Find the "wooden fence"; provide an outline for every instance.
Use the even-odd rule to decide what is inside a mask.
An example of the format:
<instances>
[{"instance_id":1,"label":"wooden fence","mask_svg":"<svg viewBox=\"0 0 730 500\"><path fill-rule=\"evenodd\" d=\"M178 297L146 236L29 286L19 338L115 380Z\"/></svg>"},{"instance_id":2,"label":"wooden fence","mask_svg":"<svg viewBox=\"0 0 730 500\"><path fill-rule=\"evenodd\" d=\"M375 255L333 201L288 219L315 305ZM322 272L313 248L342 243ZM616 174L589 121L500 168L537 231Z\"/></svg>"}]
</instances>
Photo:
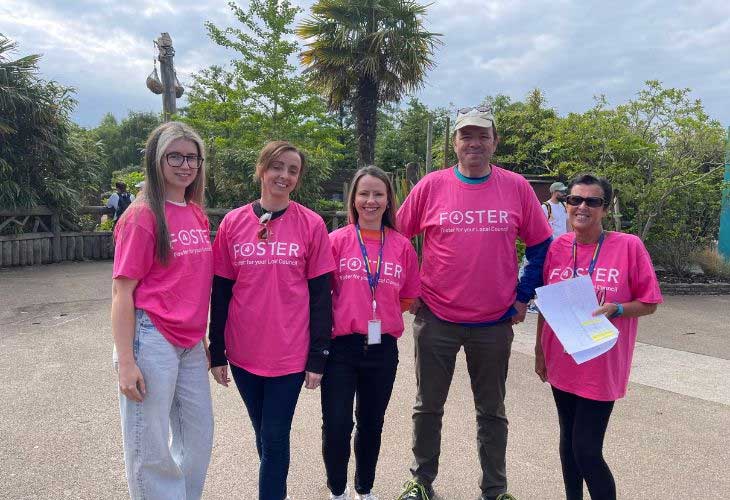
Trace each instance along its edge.
<instances>
[{"instance_id":1,"label":"wooden fence","mask_svg":"<svg viewBox=\"0 0 730 500\"><path fill-rule=\"evenodd\" d=\"M19 234L0 235L0 267L26 266L66 261L104 260L113 258L113 240L111 231L84 231L76 224L66 220L57 213L46 207L36 207L30 209L8 210L0 209L0 232L11 230ZM331 230L337 229L346 223L347 217L345 212L327 212L321 214ZM101 220L102 216L112 211L104 207L86 206L80 208L79 214L89 216L97 225ZM216 208L207 210L211 223L211 238L213 238L220 221L231 208Z\"/></svg>"}]
</instances>

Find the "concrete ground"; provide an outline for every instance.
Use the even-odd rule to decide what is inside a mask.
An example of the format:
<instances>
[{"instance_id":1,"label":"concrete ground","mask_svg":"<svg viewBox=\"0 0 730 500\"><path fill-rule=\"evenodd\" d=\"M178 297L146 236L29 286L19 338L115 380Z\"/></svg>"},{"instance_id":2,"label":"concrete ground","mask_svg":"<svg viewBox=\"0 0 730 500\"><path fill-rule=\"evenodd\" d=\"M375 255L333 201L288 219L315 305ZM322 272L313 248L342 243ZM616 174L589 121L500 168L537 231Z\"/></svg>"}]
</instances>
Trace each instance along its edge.
<instances>
[{"instance_id":1,"label":"concrete ground","mask_svg":"<svg viewBox=\"0 0 730 500\"><path fill-rule=\"evenodd\" d=\"M126 497L115 375L111 365L111 338L109 320L111 263L70 263L0 271L0 492L1 499L122 499ZM704 297L668 297L654 316L640 320L639 338L628 396L616 405L607 436L605 452L617 480L619 499L730 499L730 296ZM534 315L517 328L510 370L507 402L510 427L508 466L511 492L519 499L563 499L557 443L558 433L556 414L548 386L539 382L533 370ZM204 498L256 500L257 461L250 423L235 389L213 386L216 423L215 444ZM479 476L476 453L474 409L465 366L461 355L446 409L440 475L435 485L441 499L476 499ZM386 420L376 491L382 499L394 499L409 475L411 419L415 385L409 315L405 336L399 341L401 355L398 379ZM292 429L292 462L288 486L294 500L328 499L321 454L319 392L303 391Z\"/></svg>"}]
</instances>

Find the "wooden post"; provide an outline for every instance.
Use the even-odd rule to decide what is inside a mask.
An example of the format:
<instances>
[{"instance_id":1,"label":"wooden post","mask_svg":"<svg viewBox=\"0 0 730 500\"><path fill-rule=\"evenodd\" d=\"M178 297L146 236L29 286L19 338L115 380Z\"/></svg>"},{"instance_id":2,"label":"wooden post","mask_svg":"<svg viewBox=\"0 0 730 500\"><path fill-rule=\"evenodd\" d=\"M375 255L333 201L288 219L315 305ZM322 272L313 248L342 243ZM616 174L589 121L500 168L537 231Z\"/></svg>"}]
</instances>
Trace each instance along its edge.
<instances>
[{"instance_id":1,"label":"wooden post","mask_svg":"<svg viewBox=\"0 0 730 500\"><path fill-rule=\"evenodd\" d=\"M175 86L176 82L173 59L175 53L169 33L163 32L156 42L159 52L158 59L160 62L160 75L163 86L162 99L163 97L163 120L167 122L171 120L172 115L176 114L176 91Z\"/></svg>"},{"instance_id":2,"label":"wooden post","mask_svg":"<svg viewBox=\"0 0 730 500\"><path fill-rule=\"evenodd\" d=\"M449 167L448 156L449 149L450 145L450 117L446 116L445 138L443 156L443 167L444 169Z\"/></svg>"},{"instance_id":3,"label":"wooden post","mask_svg":"<svg viewBox=\"0 0 730 500\"><path fill-rule=\"evenodd\" d=\"M51 217L51 230L53 234L53 238L52 253L53 262L57 263L61 261L61 251L60 247L61 243L61 231L60 216L58 212L54 211Z\"/></svg>"},{"instance_id":4,"label":"wooden post","mask_svg":"<svg viewBox=\"0 0 730 500\"><path fill-rule=\"evenodd\" d=\"M433 129L432 121L429 116L427 128L427 132L426 153L425 157L426 161L426 173L431 172L432 168L432 156L431 151L432 147Z\"/></svg>"}]
</instances>

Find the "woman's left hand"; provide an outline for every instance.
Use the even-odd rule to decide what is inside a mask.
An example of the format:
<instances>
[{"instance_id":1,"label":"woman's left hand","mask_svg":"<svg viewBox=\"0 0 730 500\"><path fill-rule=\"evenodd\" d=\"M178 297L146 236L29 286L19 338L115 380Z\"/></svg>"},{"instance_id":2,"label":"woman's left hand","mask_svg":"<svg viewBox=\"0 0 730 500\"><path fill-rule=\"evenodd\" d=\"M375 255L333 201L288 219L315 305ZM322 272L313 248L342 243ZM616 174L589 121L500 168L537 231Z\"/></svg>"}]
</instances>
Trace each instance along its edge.
<instances>
[{"instance_id":1,"label":"woman's left hand","mask_svg":"<svg viewBox=\"0 0 730 500\"><path fill-rule=\"evenodd\" d=\"M315 389L320 386L320 383L322 378L322 374L307 371L305 374L305 387L308 389Z\"/></svg>"},{"instance_id":2,"label":"woman's left hand","mask_svg":"<svg viewBox=\"0 0 730 500\"><path fill-rule=\"evenodd\" d=\"M597 316L604 315L609 319L613 314L617 312L618 306L614 303L607 303L598 308L597 310L593 311L592 316L596 317Z\"/></svg>"}]
</instances>

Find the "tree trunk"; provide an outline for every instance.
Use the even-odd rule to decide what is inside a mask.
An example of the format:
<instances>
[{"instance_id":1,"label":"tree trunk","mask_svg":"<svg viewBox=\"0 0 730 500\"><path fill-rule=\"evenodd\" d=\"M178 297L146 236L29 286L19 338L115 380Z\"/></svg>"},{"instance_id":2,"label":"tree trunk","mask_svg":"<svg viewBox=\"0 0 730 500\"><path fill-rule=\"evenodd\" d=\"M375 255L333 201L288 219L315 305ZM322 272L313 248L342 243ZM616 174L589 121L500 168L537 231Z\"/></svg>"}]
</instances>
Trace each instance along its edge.
<instances>
[{"instance_id":1,"label":"tree trunk","mask_svg":"<svg viewBox=\"0 0 730 500\"><path fill-rule=\"evenodd\" d=\"M358 167L370 165L374 163L377 118L378 92L377 83L374 79L367 77L363 77L358 81L354 103L354 109L356 117L356 130L358 145Z\"/></svg>"}]
</instances>

